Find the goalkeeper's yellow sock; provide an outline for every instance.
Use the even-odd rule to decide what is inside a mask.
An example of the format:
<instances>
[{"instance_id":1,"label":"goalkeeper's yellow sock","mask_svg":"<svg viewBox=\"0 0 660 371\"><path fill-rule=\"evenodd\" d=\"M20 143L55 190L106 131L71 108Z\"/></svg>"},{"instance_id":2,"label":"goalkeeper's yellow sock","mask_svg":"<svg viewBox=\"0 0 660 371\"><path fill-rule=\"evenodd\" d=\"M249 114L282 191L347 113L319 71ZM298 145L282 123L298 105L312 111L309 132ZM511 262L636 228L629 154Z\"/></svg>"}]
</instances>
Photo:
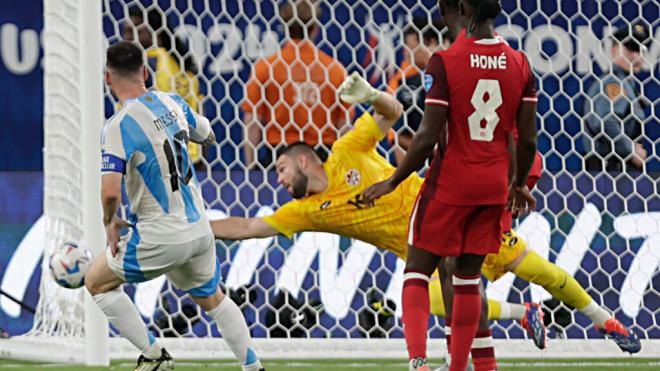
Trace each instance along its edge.
<instances>
[{"instance_id":1,"label":"goalkeeper's yellow sock","mask_svg":"<svg viewBox=\"0 0 660 371\"><path fill-rule=\"evenodd\" d=\"M442 294L441 285L439 278L434 276L430 278L429 285L430 309L431 314L437 316L441 317L446 318L446 313Z\"/></svg>"},{"instance_id":2,"label":"goalkeeper's yellow sock","mask_svg":"<svg viewBox=\"0 0 660 371\"><path fill-rule=\"evenodd\" d=\"M525 306L520 304L515 304L496 301L498 300L488 299L488 319L491 320L520 319L524 316L525 310ZM432 278L429 282L429 290L431 314L445 318L446 314L441 287L440 280Z\"/></svg>"},{"instance_id":3,"label":"goalkeeper's yellow sock","mask_svg":"<svg viewBox=\"0 0 660 371\"><path fill-rule=\"evenodd\" d=\"M526 312L526 308L524 304L518 304L506 302L502 302L491 299L488 299L488 320L507 320L509 319L522 320Z\"/></svg>"},{"instance_id":4,"label":"goalkeeper's yellow sock","mask_svg":"<svg viewBox=\"0 0 660 371\"><path fill-rule=\"evenodd\" d=\"M604 309L596 304L590 296L573 277L560 267L539 256L536 252L530 249L527 255L513 271L515 275L529 282L537 284L546 289L553 297L570 306L579 310L589 317L596 325L603 326L605 321L613 316Z\"/></svg>"}]
</instances>

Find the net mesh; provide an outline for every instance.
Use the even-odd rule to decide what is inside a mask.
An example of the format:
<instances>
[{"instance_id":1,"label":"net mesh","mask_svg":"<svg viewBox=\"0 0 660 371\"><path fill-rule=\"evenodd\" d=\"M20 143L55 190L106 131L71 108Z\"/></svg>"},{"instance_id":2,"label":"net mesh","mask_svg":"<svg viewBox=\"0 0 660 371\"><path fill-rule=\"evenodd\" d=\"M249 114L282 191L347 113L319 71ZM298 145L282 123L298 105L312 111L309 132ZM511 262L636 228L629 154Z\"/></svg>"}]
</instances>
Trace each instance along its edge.
<instances>
[{"instance_id":1,"label":"net mesh","mask_svg":"<svg viewBox=\"0 0 660 371\"><path fill-rule=\"evenodd\" d=\"M77 0L56 2L45 2L44 44L54 46L45 48L44 59L45 102L44 113L45 146L44 151L44 206L46 221L46 243L42 265L41 295L35 316L32 334L80 338L84 332L83 319L82 291L62 289L51 277L48 270L50 252L57 246L66 241L79 241L83 240L82 225L82 181L80 137L82 123L80 117L80 83L79 70L80 46L77 41L81 32L74 21L79 17Z\"/></svg>"},{"instance_id":2,"label":"net mesh","mask_svg":"<svg viewBox=\"0 0 660 371\"><path fill-rule=\"evenodd\" d=\"M657 62L660 48L656 37L646 46L644 70L629 79L630 87L617 91L601 78L610 68L611 33L623 25L633 32L639 24L654 32L658 25L659 5L654 1L537 1L502 1L503 12L496 21L496 30L515 48L525 50L539 80L539 148L544 160L544 172L534 193L539 201L538 210L515 227L521 237L530 242L530 248L572 274L592 297L647 340L660 338L660 279L656 272L660 257L660 201L658 197L658 95ZM103 26L109 44L128 38L159 43L148 55L151 87L177 92L212 121L218 144L203 152L195 167L211 217L267 215L290 199L277 185L271 158L279 142L266 140L276 120L256 129L258 165L247 167L242 153L248 143L243 124L245 91L256 60L276 53L285 42L285 24L278 15L277 3L269 1L218 1L134 2L103 0ZM372 303L381 301L400 315L403 264L394 255L361 242L329 234L305 232L291 240L281 237L236 242L218 241L217 252L222 265L224 286L244 311L253 337L322 338L403 337L400 320ZM435 1L320 1L319 32L313 43L350 72L357 71L382 90L398 75L406 75L405 58L414 58L416 50L405 47L404 30L419 17L427 20L421 31L431 30L430 20L440 18ZM69 42L77 31L67 22L77 11L65 0L46 12L46 22L57 22L56 31L45 33L46 61L63 65L58 69L46 70L46 208L51 242L80 238L79 173L73 163L76 158L76 103L76 78L64 77L67 70L75 76L77 48ZM161 337L218 337L218 331L185 294L161 278L142 284L125 286L152 332ZM639 129L631 139L646 150L645 168L626 171L588 171L588 144L609 134L601 130L589 141L584 127L589 110L603 102L612 108L604 119L635 123ZM505 301L542 303L551 320L552 336L578 339L602 338L587 318L551 298L540 286L530 285L508 273L487 288L489 297ZM68 329L67 335L80 336L79 307L63 308L57 303L79 299L79 293L61 290L45 276L36 329L47 332ZM295 116L295 110L305 109L305 98L320 93L323 87L302 83L294 87L295 104L286 104L286 99L266 104L265 114L276 116L279 108ZM516 321L498 321L494 325L494 338L525 338L525 332ZM400 136L415 129L414 114L423 110L414 98L396 129ZM443 338L442 320L433 317L429 324L431 338ZM379 143L379 151L394 162L397 148L386 141ZM614 113L617 94L625 94L628 111ZM116 101L106 92L107 117L115 111ZM282 134L297 127L294 120L276 129ZM315 131L318 127L307 121L301 132ZM140 24L157 14L153 27ZM595 83L603 87L598 94L588 92ZM611 150L606 159L624 156L617 152ZM288 94L287 86L279 86L281 96ZM418 84L409 94L416 95L422 87ZM256 86L263 93L273 86Z\"/></svg>"}]
</instances>

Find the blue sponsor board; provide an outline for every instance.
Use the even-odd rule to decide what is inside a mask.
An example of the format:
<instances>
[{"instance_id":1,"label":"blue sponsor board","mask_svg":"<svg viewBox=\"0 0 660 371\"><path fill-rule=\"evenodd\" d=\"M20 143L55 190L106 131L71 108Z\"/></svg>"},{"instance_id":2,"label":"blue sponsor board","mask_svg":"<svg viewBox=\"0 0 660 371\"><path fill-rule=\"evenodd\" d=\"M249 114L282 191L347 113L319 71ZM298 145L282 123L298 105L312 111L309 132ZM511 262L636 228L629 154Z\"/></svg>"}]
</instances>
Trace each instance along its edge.
<instances>
[{"instance_id":1,"label":"blue sponsor board","mask_svg":"<svg viewBox=\"0 0 660 371\"><path fill-rule=\"evenodd\" d=\"M16 257L19 246L32 227L42 215L43 209L43 174L39 172L0 172L0 288L23 301L32 308L36 306L39 296L39 283L41 276L41 269L39 265L42 256L27 256L24 261L32 261L32 266L27 264L18 276L10 277L5 276L10 261ZM12 334L24 333L31 328L33 317L31 313L15 305L5 297L0 297L0 326Z\"/></svg>"},{"instance_id":2,"label":"blue sponsor board","mask_svg":"<svg viewBox=\"0 0 660 371\"><path fill-rule=\"evenodd\" d=\"M43 25L43 0L7 0L0 2L0 67L0 112L2 112L2 135L0 135L0 171L15 170L42 170L43 124L43 74L42 63L43 53L40 36Z\"/></svg>"},{"instance_id":3,"label":"blue sponsor board","mask_svg":"<svg viewBox=\"0 0 660 371\"><path fill-rule=\"evenodd\" d=\"M635 180L627 176L611 178L602 174L577 174L561 173L551 177L546 174L538 184L539 211L521 222L516 230L528 239L532 247L573 274L597 301L601 301L625 323L636 327L650 338L660 338L660 303L657 296L660 291L660 276L657 272L660 261L660 227L660 199L656 191L657 183L646 177ZM318 326L312 332L312 336L357 337L356 314L364 305L365 293L374 286L393 295L392 300L397 300L396 291L389 291L397 262L395 256L345 238L300 233L293 241L280 237L266 242L258 254L246 260L241 254L251 248L247 243L218 243L218 254L221 264L223 282L230 287L249 285L256 291L255 310L247 310L247 318L255 324L253 331L254 336L265 336L267 332L266 319L268 308L264 303L272 301L278 290L286 290L299 299L318 300L325 307ZM38 257L31 259L34 263L19 276L5 276L5 269L12 259L24 259L19 245L32 224L40 217L42 209L42 175L38 173L12 173L1 173L0 183L0 223L0 285L33 306L37 303L40 272ZM265 180L261 172L234 172L212 172L217 188L206 183L203 187L204 198L212 204L232 205L221 212L235 216L254 215L264 207L276 208L289 200L289 196L277 187L275 174L270 173ZM7 306L9 302L3 299L0 303L0 325L15 335L26 331L31 327L32 315L24 310L16 311ZM496 297L516 302L547 299L544 295L517 279L511 283L518 291L507 287ZM567 333L569 337L583 337L582 329L590 325L586 317L576 314L576 320L581 326L572 326ZM307 265L297 265L293 254L316 249ZM342 268L362 266L342 282ZM521 330L515 328L507 334L512 337L523 337ZM357 251L368 258L361 264L353 253ZM153 315L153 309L142 312L146 320ZM295 279L287 280L288 271L295 269ZM207 330L201 324L193 330L199 334ZM601 337L592 329L587 332L590 337ZM504 333L498 327L495 337L504 337ZM139 287L129 287L128 291L132 296ZM434 331L431 336L441 336L441 331ZM398 328L391 335L402 336ZM25 288L17 293L16 286Z\"/></svg>"}]
</instances>

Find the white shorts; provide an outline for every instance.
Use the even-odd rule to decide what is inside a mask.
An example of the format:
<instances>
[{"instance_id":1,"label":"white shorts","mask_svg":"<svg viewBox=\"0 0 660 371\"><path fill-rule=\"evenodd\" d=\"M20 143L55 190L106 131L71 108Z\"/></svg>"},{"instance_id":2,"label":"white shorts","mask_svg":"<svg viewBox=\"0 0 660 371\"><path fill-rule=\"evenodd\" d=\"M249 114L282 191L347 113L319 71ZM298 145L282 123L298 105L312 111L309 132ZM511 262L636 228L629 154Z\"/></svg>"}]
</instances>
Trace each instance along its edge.
<instances>
[{"instance_id":1,"label":"white shorts","mask_svg":"<svg viewBox=\"0 0 660 371\"><path fill-rule=\"evenodd\" d=\"M116 275L125 281L131 283L145 282L164 274L173 285L193 296L208 297L216 292L220 278L220 267L216 256L214 236L210 233L186 243L162 245L150 244L140 241L139 234L132 228L129 233L120 240L117 254L113 257L109 248L106 252L109 267Z\"/></svg>"}]
</instances>

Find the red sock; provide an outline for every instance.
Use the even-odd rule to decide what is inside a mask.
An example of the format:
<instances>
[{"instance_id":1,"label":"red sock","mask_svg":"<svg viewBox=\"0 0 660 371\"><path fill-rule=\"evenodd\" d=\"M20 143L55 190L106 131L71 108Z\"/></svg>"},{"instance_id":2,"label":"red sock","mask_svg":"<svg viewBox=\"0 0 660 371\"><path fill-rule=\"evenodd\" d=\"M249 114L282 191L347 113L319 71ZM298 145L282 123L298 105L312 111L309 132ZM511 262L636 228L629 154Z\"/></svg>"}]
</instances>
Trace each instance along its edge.
<instances>
[{"instance_id":1,"label":"red sock","mask_svg":"<svg viewBox=\"0 0 660 371\"><path fill-rule=\"evenodd\" d=\"M496 370L497 368L492 338L491 330L483 330L481 331L477 331L476 336L473 342L471 351L473 363L475 371L489 371Z\"/></svg>"},{"instance_id":2,"label":"red sock","mask_svg":"<svg viewBox=\"0 0 660 371\"><path fill-rule=\"evenodd\" d=\"M469 355L473 340L477 331L481 310L481 299L479 291L480 276L471 276L462 277L455 273L453 277L454 297L452 312L452 337L450 353L452 359L450 369L452 371L464 371L467 367Z\"/></svg>"},{"instance_id":3,"label":"red sock","mask_svg":"<svg viewBox=\"0 0 660 371\"><path fill-rule=\"evenodd\" d=\"M403 293L402 305L403 303L403 316L404 332L410 360L420 357L426 359L426 345L428 322L430 311L428 288L429 275L405 270L404 274Z\"/></svg>"},{"instance_id":4,"label":"red sock","mask_svg":"<svg viewBox=\"0 0 660 371\"><path fill-rule=\"evenodd\" d=\"M447 348L447 352L451 355L450 353L451 343L451 317L446 317L445 320L445 332Z\"/></svg>"}]
</instances>

